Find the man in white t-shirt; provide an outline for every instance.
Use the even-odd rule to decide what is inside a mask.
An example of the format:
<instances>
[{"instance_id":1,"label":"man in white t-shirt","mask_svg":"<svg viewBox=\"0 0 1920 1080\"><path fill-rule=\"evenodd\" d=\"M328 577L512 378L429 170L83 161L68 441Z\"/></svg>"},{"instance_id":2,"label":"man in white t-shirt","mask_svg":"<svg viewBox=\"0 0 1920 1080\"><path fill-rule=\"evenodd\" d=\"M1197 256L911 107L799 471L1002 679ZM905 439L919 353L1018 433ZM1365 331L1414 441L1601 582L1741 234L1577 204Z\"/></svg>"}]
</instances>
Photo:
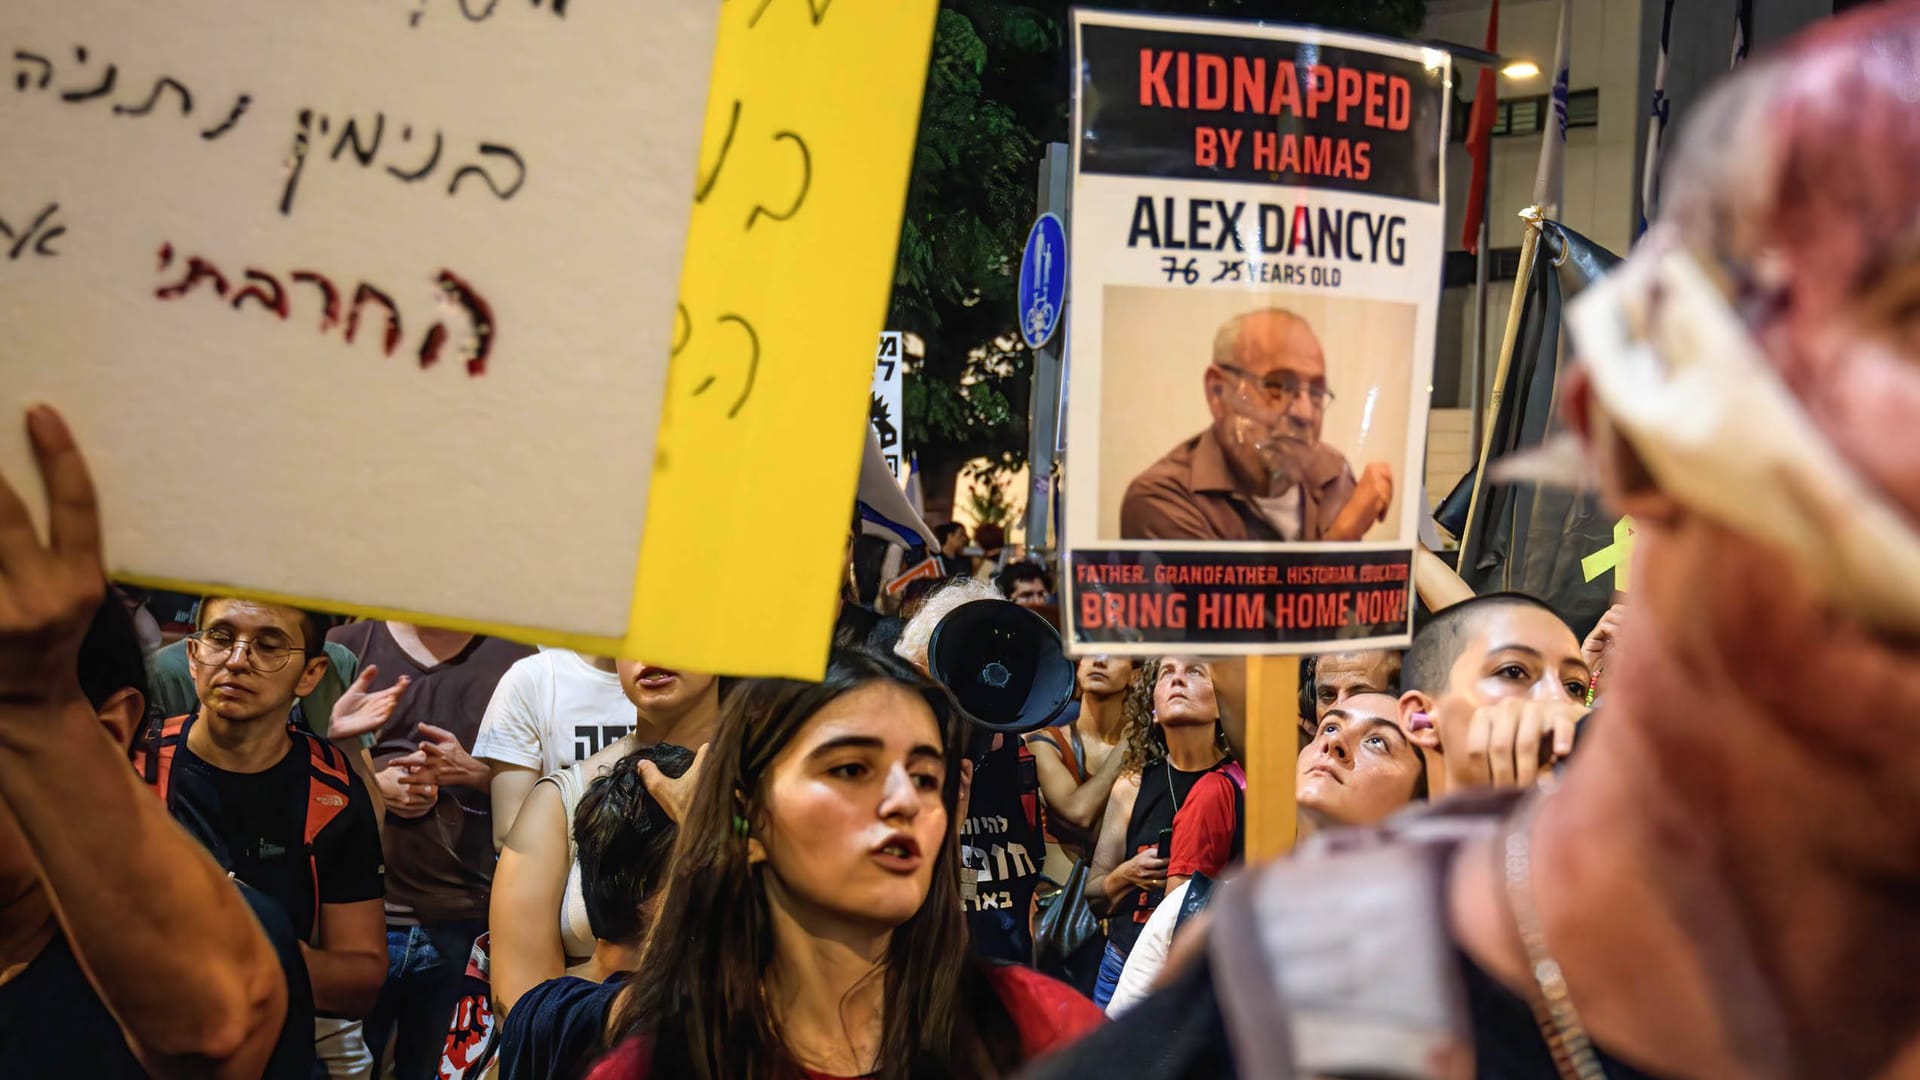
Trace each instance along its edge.
<instances>
[{"instance_id":1,"label":"man in white t-shirt","mask_svg":"<svg viewBox=\"0 0 1920 1080\"><path fill-rule=\"evenodd\" d=\"M588 657L566 649L544 649L512 665L501 679L485 711L472 754L490 766L495 848L501 847L523 802L539 778L585 759L631 732L636 724L635 706L623 691L612 658Z\"/></svg>"}]
</instances>

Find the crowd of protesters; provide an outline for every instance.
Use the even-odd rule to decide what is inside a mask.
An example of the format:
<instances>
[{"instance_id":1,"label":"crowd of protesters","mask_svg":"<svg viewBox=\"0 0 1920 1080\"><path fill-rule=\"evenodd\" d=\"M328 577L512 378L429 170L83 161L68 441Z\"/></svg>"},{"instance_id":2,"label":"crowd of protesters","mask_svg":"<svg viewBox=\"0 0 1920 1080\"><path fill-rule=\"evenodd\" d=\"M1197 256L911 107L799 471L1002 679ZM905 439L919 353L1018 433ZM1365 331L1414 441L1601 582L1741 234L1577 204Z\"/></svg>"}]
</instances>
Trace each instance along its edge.
<instances>
[{"instance_id":1,"label":"crowd of protesters","mask_svg":"<svg viewBox=\"0 0 1920 1080\"><path fill-rule=\"evenodd\" d=\"M937 1061L963 1075L1005 1075L1140 1001L1166 963L1174 930L1243 859L1247 799L1230 704L1205 657L1080 657L1074 706L1053 726L970 750L966 719L928 675L928 645L941 619L970 601L1010 602L1051 614L1052 578L1032 561L934 583L861 621L868 639L838 641L825 682L736 681L390 622L328 623L303 609L219 596L200 598L185 636L149 650L84 546L71 559L64 607L45 616L89 626L75 657L97 723L125 750L112 828L155 834L184 866L153 898L190 898L230 875L261 927L228 913L234 981L252 990L255 1026L233 1032L236 1075L547 1077L632 1074L860 1076L890 1061ZM1410 652L1332 653L1305 667L1297 789L1300 830L1378 823L1435 787L1529 784L1571 747L1555 723L1582 716L1589 666L1567 626L1534 600L1482 596L1432 617ZM87 983L65 921L42 919L43 951L0 995L10 1001L37 984L94 999L96 1023L113 1024L116 987ZM1085 905L1099 930L1067 954L1035 949L1035 919L1052 905ZM165 1064L130 1023L98 1046L138 1068ZM33 419L51 460L79 462L51 413ZM64 1055L9 1021L5 1037L27 1062ZM1425 720L1451 693L1472 697L1460 733Z\"/></svg>"},{"instance_id":2,"label":"crowd of protesters","mask_svg":"<svg viewBox=\"0 0 1920 1080\"><path fill-rule=\"evenodd\" d=\"M1330 652L1305 662L1299 700L1252 717L1240 660L1079 655L1073 707L1026 736L984 733L935 679L928 652L941 621L969 602L1012 603L1058 621L1050 568L1017 558L998 528L943 525L922 552L940 572L891 594L882 569L902 558L851 537L843 612L822 680L729 679L396 622L343 621L253 598L128 597L105 583L97 502L80 450L55 410L38 406L26 420L47 498L45 540L27 519L24 477L0 479L0 1075L512 1078L1376 1075L1519 1077L1914 1076L1919 1069L1920 763L1904 738L1920 714L1919 613L1836 585L1861 555L1835 541L1824 569L1695 504L1703 497L1611 423L1577 370L1568 407L1609 498L1638 522L1637 593L1582 636L1541 599L1501 592L1418 612L1410 649ZM1833 21L1729 81L1679 155L1658 251L1685 250L1721 269L1763 358L1806 412L1813 435L1907 531L1880 548L1912 555L1920 498L1913 283L1920 261L1920 129L1910 122L1920 11L1903 3ZM1296 856L1246 869L1248 724L1282 732L1297 723ZM1767 148L1741 157L1727 140L1744 130Z\"/></svg>"}]
</instances>

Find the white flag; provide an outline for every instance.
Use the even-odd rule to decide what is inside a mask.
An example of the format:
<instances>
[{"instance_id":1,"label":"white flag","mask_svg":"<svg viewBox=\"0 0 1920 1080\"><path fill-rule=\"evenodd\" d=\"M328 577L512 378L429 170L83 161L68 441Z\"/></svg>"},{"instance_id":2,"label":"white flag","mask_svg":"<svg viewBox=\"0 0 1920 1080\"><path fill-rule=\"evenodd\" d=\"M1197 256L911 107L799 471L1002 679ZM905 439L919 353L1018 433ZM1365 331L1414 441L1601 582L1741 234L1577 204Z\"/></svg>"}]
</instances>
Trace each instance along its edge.
<instances>
[{"instance_id":1,"label":"white flag","mask_svg":"<svg viewBox=\"0 0 1920 1080\"><path fill-rule=\"evenodd\" d=\"M1542 128L1542 144L1533 192L1533 203L1549 220L1558 220L1564 187L1564 158L1569 90L1569 43L1571 27L1571 10L1567 0L1561 0L1554 68L1556 74L1550 101L1552 115Z\"/></svg>"}]
</instances>

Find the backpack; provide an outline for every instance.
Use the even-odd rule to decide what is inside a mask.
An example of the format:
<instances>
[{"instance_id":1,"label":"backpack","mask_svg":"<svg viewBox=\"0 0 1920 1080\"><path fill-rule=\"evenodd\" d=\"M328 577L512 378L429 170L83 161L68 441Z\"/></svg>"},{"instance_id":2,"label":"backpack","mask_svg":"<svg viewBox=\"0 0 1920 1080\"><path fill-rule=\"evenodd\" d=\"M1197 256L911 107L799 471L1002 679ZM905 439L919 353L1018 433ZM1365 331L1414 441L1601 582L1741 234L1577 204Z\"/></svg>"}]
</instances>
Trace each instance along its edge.
<instances>
[{"instance_id":1,"label":"backpack","mask_svg":"<svg viewBox=\"0 0 1920 1080\"><path fill-rule=\"evenodd\" d=\"M317 859L314 846L317 837L349 806L351 787L346 756L332 744L290 721L288 728L297 746L306 748L308 784L303 831L303 842L313 889L314 943L318 941L320 904ZM197 717L197 710L171 718L151 720L131 754L132 763L144 782L156 791L171 814L176 810L172 799L172 774L179 747L185 744L188 730ZM215 857L224 864L230 860L216 850Z\"/></svg>"},{"instance_id":2,"label":"backpack","mask_svg":"<svg viewBox=\"0 0 1920 1080\"><path fill-rule=\"evenodd\" d=\"M1245 794L1247 779L1244 768L1239 761L1231 761L1219 771L1227 776L1233 785L1234 801L1234 829L1231 842L1231 861L1237 863L1244 857L1246 816L1245 801Z\"/></svg>"},{"instance_id":3,"label":"backpack","mask_svg":"<svg viewBox=\"0 0 1920 1080\"><path fill-rule=\"evenodd\" d=\"M1446 870L1455 851L1464 842L1495 833L1522 793L1500 792L1458 797L1398 815L1377 829L1343 829L1317 835L1287 859L1247 873L1215 892L1207 948L1216 995L1240 1077L1270 1080L1336 1075L1390 1078L1452 1075L1472 1058L1472 1029L1453 939L1446 923Z\"/></svg>"},{"instance_id":4,"label":"backpack","mask_svg":"<svg viewBox=\"0 0 1920 1080\"><path fill-rule=\"evenodd\" d=\"M1196 872L1188 878L1185 895L1176 916L1175 933L1191 917L1198 914L1209 906L1216 886L1221 883L1201 872ZM1232 840L1232 862L1237 865L1243 857L1246 815L1244 802L1247 779L1242 765L1235 760L1220 770L1232 781L1235 804L1235 825Z\"/></svg>"}]
</instances>

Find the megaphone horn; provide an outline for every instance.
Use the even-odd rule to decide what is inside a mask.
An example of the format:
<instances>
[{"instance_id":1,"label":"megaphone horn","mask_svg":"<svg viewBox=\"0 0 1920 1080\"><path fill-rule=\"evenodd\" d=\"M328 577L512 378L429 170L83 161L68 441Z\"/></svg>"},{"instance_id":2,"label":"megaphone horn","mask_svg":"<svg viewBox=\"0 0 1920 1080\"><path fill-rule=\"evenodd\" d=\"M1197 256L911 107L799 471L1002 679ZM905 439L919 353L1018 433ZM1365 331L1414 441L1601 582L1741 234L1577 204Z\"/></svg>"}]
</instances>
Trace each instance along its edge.
<instances>
[{"instance_id":1,"label":"megaphone horn","mask_svg":"<svg viewBox=\"0 0 1920 1080\"><path fill-rule=\"evenodd\" d=\"M1005 734L1022 734L1045 727L1063 714L1073 695L1076 668L1066 657L1058 633L1043 616L1004 600L976 600L956 608L937 625L929 643L928 668L933 678L948 688L963 711L980 727Z\"/></svg>"}]
</instances>

